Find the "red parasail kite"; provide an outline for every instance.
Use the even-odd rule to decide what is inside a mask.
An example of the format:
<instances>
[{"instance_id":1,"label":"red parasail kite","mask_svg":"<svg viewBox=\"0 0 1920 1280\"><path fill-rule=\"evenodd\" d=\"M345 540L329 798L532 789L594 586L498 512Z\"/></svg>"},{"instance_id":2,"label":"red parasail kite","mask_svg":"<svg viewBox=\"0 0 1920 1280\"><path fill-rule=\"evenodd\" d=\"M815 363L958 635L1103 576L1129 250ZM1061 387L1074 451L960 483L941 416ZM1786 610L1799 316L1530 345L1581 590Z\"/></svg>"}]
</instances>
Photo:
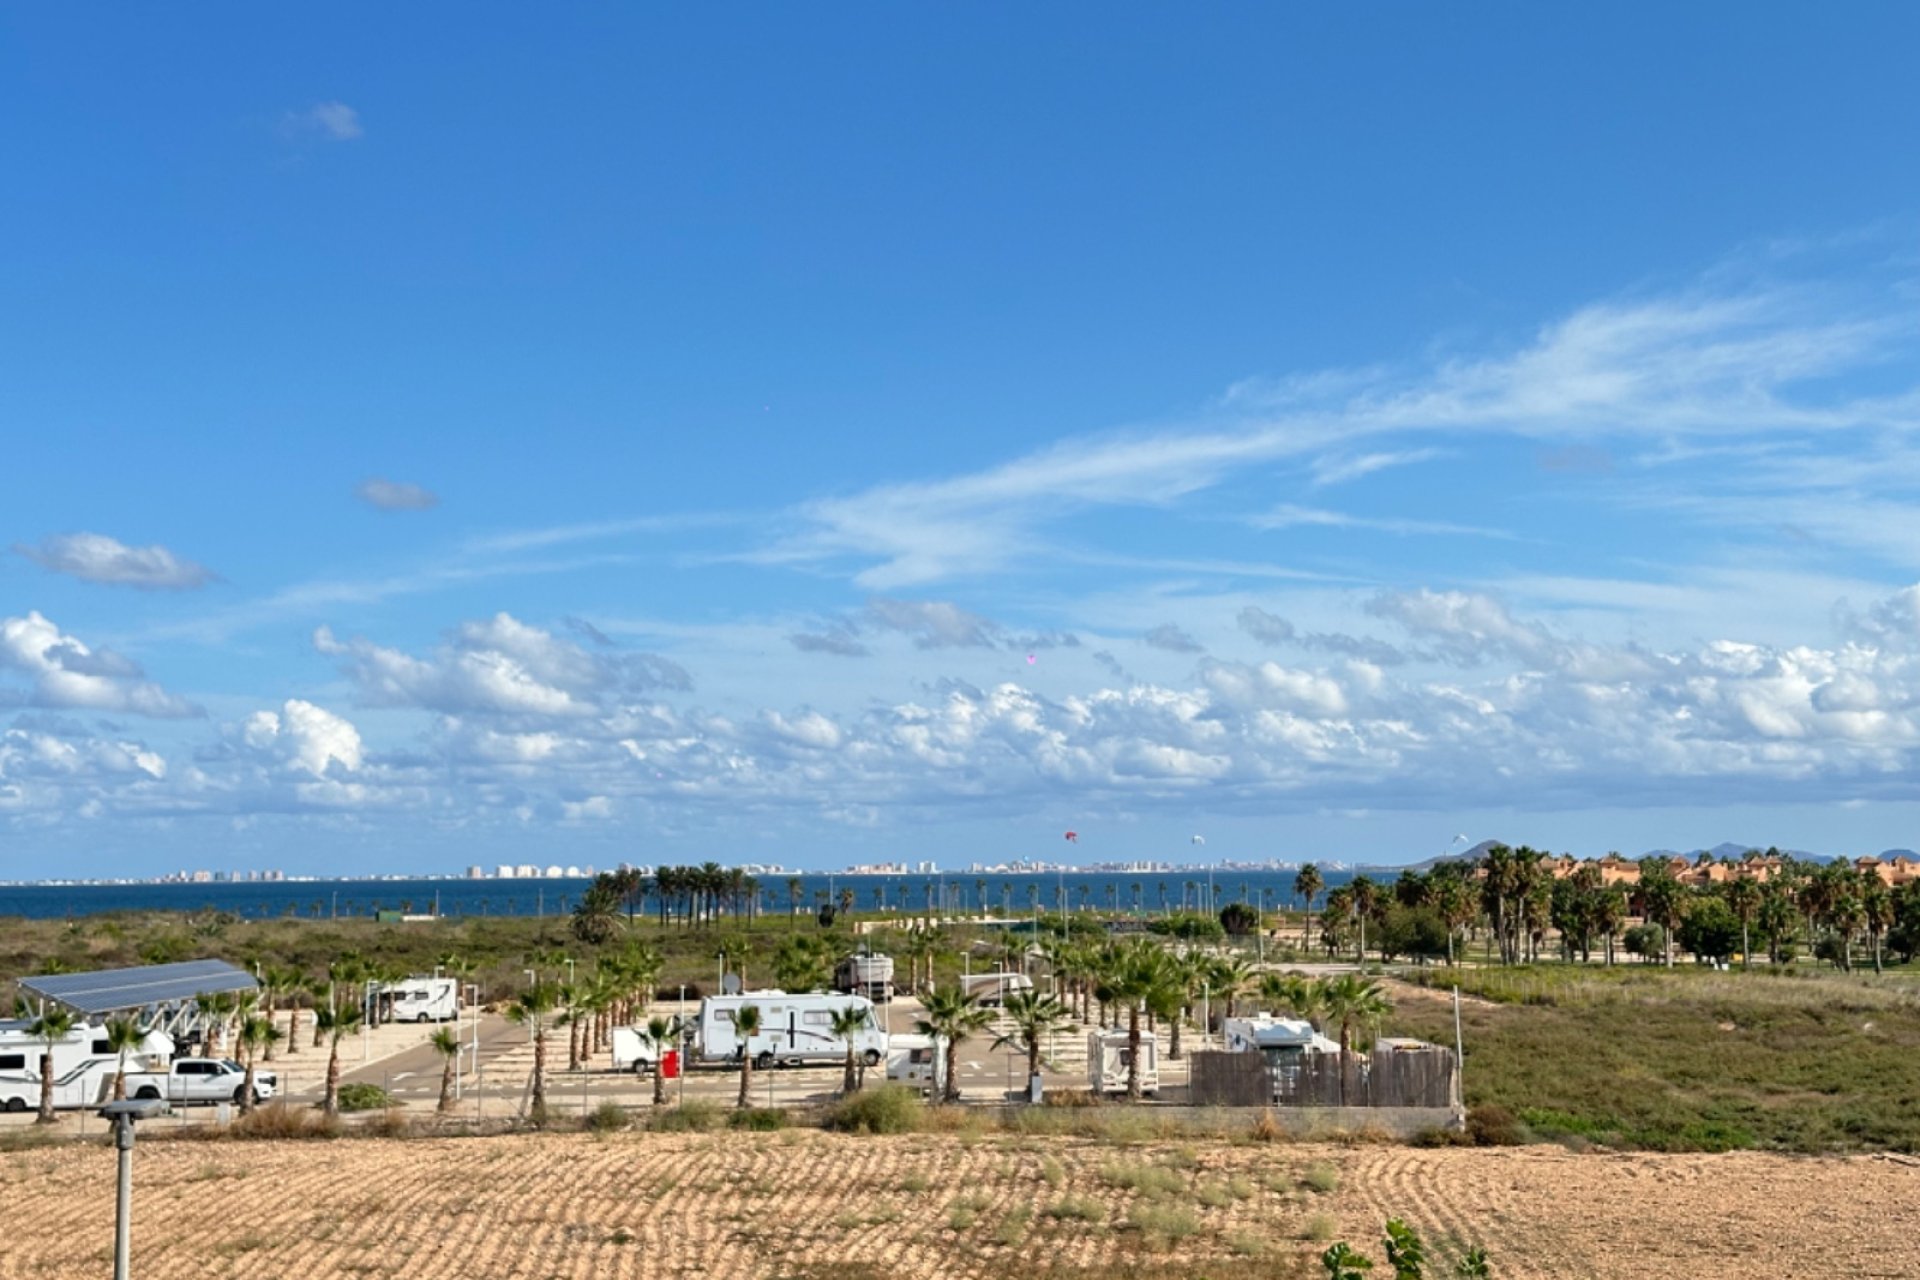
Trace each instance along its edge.
<instances>
[{"instance_id":1,"label":"red parasail kite","mask_svg":"<svg viewBox=\"0 0 1920 1280\"><path fill-rule=\"evenodd\" d=\"M1077 843L1077 832L1071 830L1066 832L1064 837L1067 841Z\"/></svg>"}]
</instances>

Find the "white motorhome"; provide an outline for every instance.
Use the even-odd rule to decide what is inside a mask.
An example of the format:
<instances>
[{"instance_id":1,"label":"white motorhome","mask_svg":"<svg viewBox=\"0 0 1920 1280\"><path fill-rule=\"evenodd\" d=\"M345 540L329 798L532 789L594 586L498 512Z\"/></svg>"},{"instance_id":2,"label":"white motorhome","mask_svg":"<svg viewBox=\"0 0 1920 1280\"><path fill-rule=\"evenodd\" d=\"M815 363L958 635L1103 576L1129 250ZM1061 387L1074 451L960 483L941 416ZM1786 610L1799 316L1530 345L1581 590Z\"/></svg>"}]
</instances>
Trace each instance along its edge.
<instances>
[{"instance_id":1,"label":"white motorhome","mask_svg":"<svg viewBox=\"0 0 1920 1280\"><path fill-rule=\"evenodd\" d=\"M68 1109L92 1106L110 1096L113 1078L119 1068L119 1057L108 1045L103 1028L81 1023L52 1045L52 1072L55 1084L54 1103L57 1108ZM0 1020L0 1110L19 1112L39 1106L42 1058L47 1052L46 1041L31 1034L28 1020ZM173 1040L164 1033L150 1030L127 1059L128 1073L164 1068L176 1049Z\"/></svg>"},{"instance_id":2,"label":"white motorhome","mask_svg":"<svg viewBox=\"0 0 1920 1280\"><path fill-rule=\"evenodd\" d=\"M699 1006L696 1040L700 1060L707 1062L737 1061L745 1055L760 1069L779 1064L844 1061L849 1042L834 1035L831 1024L834 1013L851 1008L865 1011L865 1025L853 1036L853 1052L871 1068L886 1059L888 1034L874 1013L872 1002L861 995L814 993L793 994L770 990L704 998ZM748 1044L735 1032L735 1013L747 1004L758 1007L761 1027Z\"/></svg>"},{"instance_id":3,"label":"white motorhome","mask_svg":"<svg viewBox=\"0 0 1920 1280\"><path fill-rule=\"evenodd\" d=\"M454 978L411 977L398 982L379 984L374 988L374 995L381 1007L383 1018L395 1021L421 1023L454 1021L460 1016L459 982Z\"/></svg>"},{"instance_id":4,"label":"white motorhome","mask_svg":"<svg viewBox=\"0 0 1920 1280\"><path fill-rule=\"evenodd\" d=\"M877 1003L888 1003L894 995L894 961L885 954L872 953L846 957L836 966L833 985L839 992L862 995Z\"/></svg>"},{"instance_id":5,"label":"white motorhome","mask_svg":"<svg viewBox=\"0 0 1920 1280\"><path fill-rule=\"evenodd\" d=\"M1031 991L1035 988L1030 978L1026 974L1009 972L995 972L965 976L961 980L963 993L980 1005L996 1006L1004 1004L1007 997L1017 992Z\"/></svg>"},{"instance_id":6,"label":"white motorhome","mask_svg":"<svg viewBox=\"0 0 1920 1280\"><path fill-rule=\"evenodd\" d=\"M1131 1053L1128 1030L1124 1028L1091 1030L1088 1035L1088 1081L1090 1090L1096 1094L1126 1093ZM1152 1097L1158 1092L1158 1049L1156 1036L1150 1032L1142 1031L1140 1041L1141 1058L1139 1081L1142 1093Z\"/></svg>"},{"instance_id":7,"label":"white motorhome","mask_svg":"<svg viewBox=\"0 0 1920 1280\"><path fill-rule=\"evenodd\" d=\"M890 1083L901 1084L931 1096L943 1092L946 1082L946 1038L912 1034L897 1034L889 1037L887 1056L887 1078Z\"/></svg>"},{"instance_id":8,"label":"white motorhome","mask_svg":"<svg viewBox=\"0 0 1920 1280\"><path fill-rule=\"evenodd\" d=\"M1252 1016L1225 1019L1222 1024L1223 1043L1228 1052L1259 1052L1265 1057L1273 1082L1274 1096L1278 1098L1292 1089L1303 1064L1310 1055L1339 1053L1338 1043L1318 1033L1309 1022L1260 1013Z\"/></svg>"}]
</instances>

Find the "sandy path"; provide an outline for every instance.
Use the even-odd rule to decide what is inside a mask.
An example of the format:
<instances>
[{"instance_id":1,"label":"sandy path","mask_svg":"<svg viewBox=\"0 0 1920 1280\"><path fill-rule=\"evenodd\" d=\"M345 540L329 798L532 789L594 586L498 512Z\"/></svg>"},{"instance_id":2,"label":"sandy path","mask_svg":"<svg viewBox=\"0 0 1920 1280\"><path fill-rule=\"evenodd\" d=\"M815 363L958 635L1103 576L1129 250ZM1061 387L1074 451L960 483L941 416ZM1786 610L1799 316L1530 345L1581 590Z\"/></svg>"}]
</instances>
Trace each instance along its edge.
<instances>
[{"instance_id":1,"label":"sandy path","mask_svg":"<svg viewBox=\"0 0 1920 1280\"><path fill-rule=\"evenodd\" d=\"M1920 1273L1920 1236L1909 1229L1920 1194L1920 1168L1874 1159L1569 1154L1554 1147L1496 1151L1197 1144L1120 1148L1077 1141L931 1135L876 1139L798 1133L516 1137L300 1144L144 1142L137 1157L136 1270L145 1280L238 1276L466 1278L765 1277L802 1275L810 1262L866 1262L888 1276L945 1280L1084 1268L1091 1275L1149 1246L1128 1219L1144 1208L1186 1211L1196 1228L1166 1259L1183 1265L1261 1247L1284 1274L1318 1247L1302 1238L1318 1216L1370 1251L1386 1216L1408 1217L1446 1258L1473 1241L1491 1249L1499 1277L1913 1276ZM100 1275L111 1238L112 1154L92 1145L0 1155L0 1280L59 1280ZM1116 1182L1154 1165L1176 1188L1155 1204ZM1317 1164L1337 1172L1338 1189L1316 1194L1300 1181ZM1049 1213L1071 1198L1074 1216Z\"/></svg>"}]
</instances>

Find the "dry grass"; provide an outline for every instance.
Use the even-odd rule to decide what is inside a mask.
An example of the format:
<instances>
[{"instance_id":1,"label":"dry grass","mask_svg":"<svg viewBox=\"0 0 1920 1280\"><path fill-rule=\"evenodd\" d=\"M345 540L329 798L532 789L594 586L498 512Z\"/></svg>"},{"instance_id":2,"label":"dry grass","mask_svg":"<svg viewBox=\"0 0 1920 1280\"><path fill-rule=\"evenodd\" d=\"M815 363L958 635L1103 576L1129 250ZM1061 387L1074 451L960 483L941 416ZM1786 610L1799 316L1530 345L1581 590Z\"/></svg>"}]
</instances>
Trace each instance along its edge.
<instances>
[{"instance_id":1,"label":"dry grass","mask_svg":"<svg viewBox=\"0 0 1920 1280\"><path fill-rule=\"evenodd\" d=\"M1377 1255L1380 1224L1398 1214L1420 1230L1446 1271L1467 1244L1485 1244L1501 1277L1749 1276L1761 1257L1770 1276L1920 1274L1920 1241L1887 1206L1913 1203L1915 1169L1890 1161L1793 1158L1760 1154L1576 1156L1554 1147L1490 1149L1150 1143L1122 1148L1076 1139L922 1133L891 1137L725 1131L706 1133L525 1134L490 1138L142 1145L138 1160L136 1255L143 1280L199 1280L200 1276L399 1277L665 1277L962 1280L1212 1277L1216 1280L1307 1275L1325 1238L1345 1238ZM9 1225L0 1280L76 1280L97 1275L111 1230L111 1151L95 1142L0 1155L0 1215Z\"/></svg>"}]
</instances>

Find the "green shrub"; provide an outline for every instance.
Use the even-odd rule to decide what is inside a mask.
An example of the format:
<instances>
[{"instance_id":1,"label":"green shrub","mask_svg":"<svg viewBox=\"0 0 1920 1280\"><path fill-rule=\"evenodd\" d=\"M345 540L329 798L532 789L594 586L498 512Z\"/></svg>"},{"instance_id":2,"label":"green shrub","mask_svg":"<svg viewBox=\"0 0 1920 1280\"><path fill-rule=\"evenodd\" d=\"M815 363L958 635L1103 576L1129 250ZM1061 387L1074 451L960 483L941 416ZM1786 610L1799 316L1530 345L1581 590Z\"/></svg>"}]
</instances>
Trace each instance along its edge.
<instances>
[{"instance_id":1,"label":"green shrub","mask_svg":"<svg viewBox=\"0 0 1920 1280\"><path fill-rule=\"evenodd\" d=\"M1158 1166L1108 1164L1100 1170L1101 1179L1110 1186L1133 1191L1149 1200L1165 1199L1182 1192L1186 1182L1176 1170Z\"/></svg>"},{"instance_id":2,"label":"green shrub","mask_svg":"<svg viewBox=\"0 0 1920 1280\"><path fill-rule=\"evenodd\" d=\"M1104 1217L1104 1209L1098 1202L1087 1198L1068 1196L1048 1206L1045 1211L1050 1218L1063 1221L1080 1221L1091 1222L1098 1221Z\"/></svg>"},{"instance_id":3,"label":"green shrub","mask_svg":"<svg viewBox=\"0 0 1920 1280\"><path fill-rule=\"evenodd\" d=\"M912 1132L921 1127L924 1104L917 1093L903 1086L887 1085L880 1088L858 1092L835 1103L825 1113L822 1122L824 1129L843 1133L892 1134Z\"/></svg>"},{"instance_id":4,"label":"green shrub","mask_svg":"<svg viewBox=\"0 0 1920 1280\"><path fill-rule=\"evenodd\" d=\"M585 1117L583 1127L590 1131L604 1133L621 1131L627 1129L631 1122L631 1117L625 1108L612 1101L604 1101Z\"/></svg>"},{"instance_id":5,"label":"green shrub","mask_svg":"<svg viewBox=\"0 0 1920 1280\"><path fill-rule=\"evenodd\" d=\"M1191 1210L1178 1206L1149 1204L1136 1206L1129 1215L1126 1226L1140 1234L1152 1248L1165 1248L1196 1233L1200 1227L1197 1217Z\"/></svg>"},{"instance_id":6,"label":"green shrub","mask_svg":"<svg viewBox=\"0 0 1920 1280\"><path fill-rule=\"evenodd\" d=\"M1307 1170L1301 1179L1303 1185L1318 1194L1329 1194L1337 1190L1339 1183L1338 1173L1332 1166L1324 1164L1315 1164Z\"/></svg>"},{"instance_id":7,"label":"green shrub","mask_svg":"<svg viewBox=\"0 0 1920 1280\"><path fill-rule=\"evenodd\" d=\"M694 1100L673 1107L656 1110L650 1115L648 1128L656 1132L702 1132L714 1130L721 1125L722 1110L717 1104L704 1100Z\"/></svg>"},{"instance_id":8,"label":"green shrub","mask_svg":"<svg viewBox=\"0 0 1920 1280\"><path fill-rule=\"evenodd\" d=\"M341 1112L359 1112L389 1109L395 1104L388 1092L379 1086L368 1083L348 1083L340 1086L338 1093L338 1107Z\"/></svg>"},{"instance_id":9,"label":"green shrub","mask_svg":"<svg viewBox=\"0 0 1920 1280\"><path fill-rule=\"evenodd\" d=\"M767 1132L783 1129L789 1124L787 1111L775 1108L749 1108L732 1110L727 1116L727 1125L730 1129Z\"/></svg>"}]
</instances>

